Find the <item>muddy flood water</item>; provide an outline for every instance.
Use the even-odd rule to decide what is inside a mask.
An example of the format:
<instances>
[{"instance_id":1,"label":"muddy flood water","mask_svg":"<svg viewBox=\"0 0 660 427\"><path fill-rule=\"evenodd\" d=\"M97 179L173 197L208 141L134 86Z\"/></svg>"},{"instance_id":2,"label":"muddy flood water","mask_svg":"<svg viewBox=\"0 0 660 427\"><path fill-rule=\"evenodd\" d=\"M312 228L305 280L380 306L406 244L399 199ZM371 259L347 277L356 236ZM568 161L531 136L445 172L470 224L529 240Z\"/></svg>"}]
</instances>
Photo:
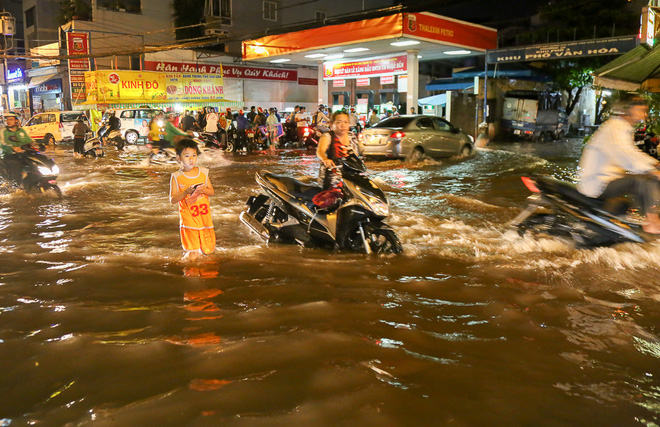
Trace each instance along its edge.
<instances>
[{"instance_id":1,"label":"muddy flood water","mask_svg":"<svg viewBox=\"0 0 660 427\"><path fill-rule=\"evenodd\" d=\"M523 174L542 173L573 180L582 145L578 139L546 144L518 143L492 145L469 158L411 163L397 161L367 162L368 167L390 198L392 215L388 222L404 244L403 256L379 257L262 242L237 220L247 198L257 189L253 174L261 169L298 176L316 176L318 164L314 156L293 152L280 155L222 155L204 158L217 194L211 199L217 240L217 252L194 265L181 260L177 209L168 203L169 177L176 167L146 167L143 152L110 153L100 160L75 160L65 145L50 153L59 165L63 198L16 193L0 196L0 426L500 426L655 426L660 424L660 243L580 250L560 238L520 236L507 226L523 206L528 193L519 178Z\"/></svg>"}]
</instances>

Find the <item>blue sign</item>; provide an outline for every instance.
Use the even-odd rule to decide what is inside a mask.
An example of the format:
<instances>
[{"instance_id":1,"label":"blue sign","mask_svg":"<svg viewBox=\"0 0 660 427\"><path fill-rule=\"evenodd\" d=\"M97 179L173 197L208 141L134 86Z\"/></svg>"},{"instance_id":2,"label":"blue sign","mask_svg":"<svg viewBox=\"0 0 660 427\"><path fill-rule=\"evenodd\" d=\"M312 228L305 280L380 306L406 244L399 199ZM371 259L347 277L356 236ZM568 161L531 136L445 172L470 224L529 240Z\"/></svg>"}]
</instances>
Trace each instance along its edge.
<instances>
[{"instance_id":1,"label":"blue sign","mask_svg":"<svg viewBox=\"0 0 660 427\"><path fill-rule=\"evenodd\" d=\"M17 64L8 64L6 74L6 83L24 83L24 75L25 73L23 68Z\"/></svg>"},{"instance_id":2,"label":"blue sign","mask_svg":"<svg viewBox=\"0 0 660 427\"><path fill-rule=\"evenodd\" d=\"M60 93L62 90L62 79L52 79L39 85L34 87L33 92L35 95L39 95L51 93Z\"/></svg>"},{"instance_id":3,"label":"blue sign","mask_svg":"<svg viewBox=\"0 0 660 427\"><path fill-rule=\"evenodd\" d=\"M489 64L511 62L540 61L544 60L563 59L575 57L624 54L638 45L637 36L632 35L607 38L554 43L495 49L486 51L486 62Z\"/></svg>"}]
</instances>

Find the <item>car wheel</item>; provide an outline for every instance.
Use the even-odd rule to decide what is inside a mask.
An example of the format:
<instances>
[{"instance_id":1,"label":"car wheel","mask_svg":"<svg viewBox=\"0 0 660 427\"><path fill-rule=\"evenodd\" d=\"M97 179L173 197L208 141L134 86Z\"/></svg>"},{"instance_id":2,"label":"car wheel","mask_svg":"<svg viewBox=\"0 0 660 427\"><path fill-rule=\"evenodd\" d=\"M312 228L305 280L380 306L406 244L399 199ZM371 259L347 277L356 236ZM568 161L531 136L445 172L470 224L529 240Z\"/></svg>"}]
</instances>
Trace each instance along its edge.
<instances>
[{"instance_id":1,"label":"car wheel","mask_svg":"<svg viewBox=\"0 0 660 427\"><path fill-rule=\"evenodd\" d=\"M463 158L468 157L472 154L472 148L470 145L466 144L461 149L459 155L459 157Z\"/></svg>"},{"instance_id":2,"label":"car wheel","mask_svg":"<svg viewBox=\"0 0 660 427\"><path fill-rule=\"evenodd\" d=\"M128 144L136 144L138 140L139 136L138 132L134 131L135 130L130 130L125 133L125 139Z\"/></svg>"},{"instance_id":3,"label":"car wheel","mask_svg":"<svg viewBox=\"0 0 660 427\"><path fill-rule=\"evenodd\" d=\"M56 143L54 136L51 134L49 133L45 135L43 139L43 143L47 145Z\"/></svg>"},{"instance_id":4,"label":"car wheel","mask_svg":"<svg viewBox=\"0 0 660 427\"><path fill-rule=\"evenodd\" d=\"M423 149L420 147L416 147L411 154L409 158L411 162L418 162L422 160L425 156Z\"/></svg>"}]
</instances>

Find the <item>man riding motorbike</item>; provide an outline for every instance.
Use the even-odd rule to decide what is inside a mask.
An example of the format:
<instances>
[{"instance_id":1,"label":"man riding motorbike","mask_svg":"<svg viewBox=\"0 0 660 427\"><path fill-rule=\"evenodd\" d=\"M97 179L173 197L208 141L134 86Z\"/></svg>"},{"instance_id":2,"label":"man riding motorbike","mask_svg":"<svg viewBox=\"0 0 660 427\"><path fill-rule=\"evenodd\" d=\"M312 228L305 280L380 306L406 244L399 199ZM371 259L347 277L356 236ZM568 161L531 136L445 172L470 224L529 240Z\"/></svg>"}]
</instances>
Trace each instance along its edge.
<instances>
[{"instance_id":1,"label":"man riding motorbike","mask_svg":"<svg viewBox=\"0 0 660 427\"><path fill-rule=\"evenodd\" d=\"M175 138L178 136L187 136L188 134L180 130L173 125L174 117L168 114L165 120L163 117L162 112L157 112L152 119L150 126L149 139L151 142L154 154L166 148L171 148L175 142Z\"/></svg>"},{"instance_id":2,"label":"man riding motorbike","mask_svg":"<svg viewBox=\"0 0 660 427\"><path fill-rule=\"evenodd\" d=\"M633 137L634 131L633 125L645 119L648 108L645 102L640 98L634 98L627 102L619 102L614 111L617 115L606 121L590 139L580 161L581 178L577 185L578 191L589 197L603 199L610 199L629 194L639 203L646 218L643 227L644 231L651 234L660 234L660 219L657 206L660 199L660 173L657 169L658 161L636 148Z\"/></svg>"},{"instance_id":3,"label":"man riding motorbike","mask_svg":"<svg viewBox=\"0 0 660 427\"><path fill-rule=\"evenodd\" d=\"M19 126L20 122L20 117L14 113L7 113L3 116L6 126L0 133L0 146L2 150L3 161L3 165L6 172L5 176L19 186L22 180L22 175L24 163L19 154L24 152L22 146L28 144L32 145L34 142L24 129Z\"/></svg>"},{"instance_id":4,"label":"man riding motorbike","mask_svg":"<svg viewBox=\"0 0 660 427\"><path fill-rule=\"evenodd\" d=\"M116 112L113 110L108 110L108 118L107 120L108 126L105 130L101 136L103 144L105 146L107 142L107 138L113 130L120 130L121 126L121 121L116 116Z\"/></svg>"}]
</instances>

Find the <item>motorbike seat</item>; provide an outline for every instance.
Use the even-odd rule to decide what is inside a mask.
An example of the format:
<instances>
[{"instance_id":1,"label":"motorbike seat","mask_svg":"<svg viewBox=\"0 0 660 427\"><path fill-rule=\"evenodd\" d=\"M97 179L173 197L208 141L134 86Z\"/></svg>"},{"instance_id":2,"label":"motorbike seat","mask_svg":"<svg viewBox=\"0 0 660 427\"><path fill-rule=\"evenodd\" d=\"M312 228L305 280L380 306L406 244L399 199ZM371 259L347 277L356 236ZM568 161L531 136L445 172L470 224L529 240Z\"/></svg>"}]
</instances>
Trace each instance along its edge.
<instances>
[{"instance_id":1,"label":"motorbike seat","mask_svg":"<svg viewBox=\"0 0 660 427\"><path fill-rule=\"evenodd\" d=\"M598 210L604 211L613 215L622 215L626 213L630 206L628 199L622 198L605 199L588 197L577 190L576 185L546 177L539 178L539 182L548 190L557 193L563 197Z\"/></svg>"},{"instance_id":2,"label":"motorbike seat","mask_svg":"<svg viewBox=\"0 0 660 427\"><path fill-rule=\"evenodd\" d=\"M265 179L277 187L285 191L292 196L297 198L306 202L313 202L313 197L323 190L320 186L307 184L293 178L282 175L275 174L267 171L263 171L259 174Z\"/></svg>"}]
</instances>

